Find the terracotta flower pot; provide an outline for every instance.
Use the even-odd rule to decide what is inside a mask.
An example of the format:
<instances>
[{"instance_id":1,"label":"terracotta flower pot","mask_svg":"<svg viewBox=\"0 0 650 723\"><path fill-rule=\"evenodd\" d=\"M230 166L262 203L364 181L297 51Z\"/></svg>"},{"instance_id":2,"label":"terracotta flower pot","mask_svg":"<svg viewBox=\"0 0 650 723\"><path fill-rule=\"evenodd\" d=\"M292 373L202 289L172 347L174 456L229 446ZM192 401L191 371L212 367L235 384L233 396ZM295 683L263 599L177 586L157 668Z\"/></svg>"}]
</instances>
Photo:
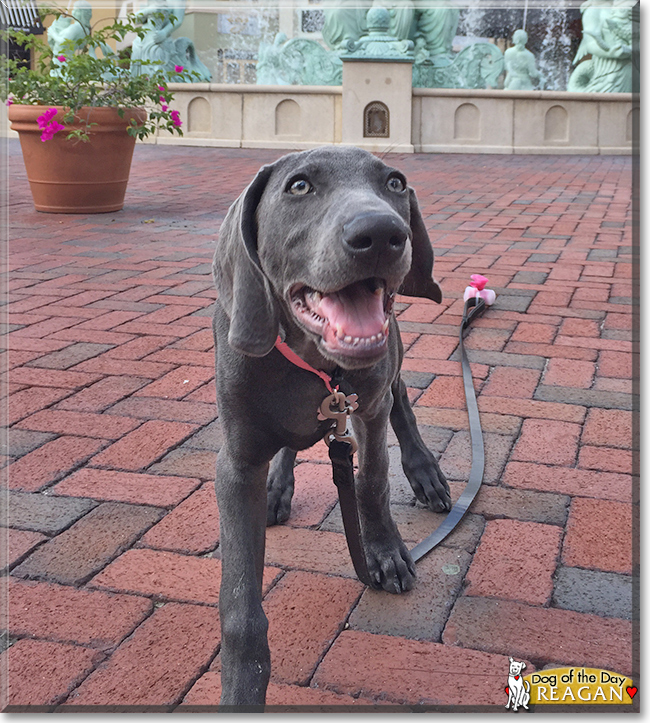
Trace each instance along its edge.
<instances>
[{"instance_id":1,"label":"terracotta flower pot","mask_svg":"<svg viewBox=\"0 0 650 723\"><path fill-rule=\"evenodd\" d=\"M7 111L12 129L19 133L23 156L36 210L51 213L100 213L120 210L123 206L135 142L135 138L126 132L131 117L141 124L147 118L144 109L125 109L124 117L120 118L115 108L105 107L82 108L75 117L74 122L43 143L37 120L48 108L43 106L12 104ZM91 139L87 142L65 138L71 129L86 128L86 122L93 124L86 131ZM65 108L57 107L57 115L52 119L61 123Z\"/></svg>"}]
</instances>

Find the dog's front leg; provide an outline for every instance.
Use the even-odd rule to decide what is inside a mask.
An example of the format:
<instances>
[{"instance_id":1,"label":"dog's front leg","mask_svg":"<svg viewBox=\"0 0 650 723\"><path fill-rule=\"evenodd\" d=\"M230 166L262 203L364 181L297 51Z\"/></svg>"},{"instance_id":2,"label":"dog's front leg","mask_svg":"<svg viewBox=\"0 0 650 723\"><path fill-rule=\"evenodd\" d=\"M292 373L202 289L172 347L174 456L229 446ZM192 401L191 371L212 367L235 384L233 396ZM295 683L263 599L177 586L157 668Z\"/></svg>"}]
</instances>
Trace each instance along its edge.
<instances>
[{"instance_id":1,"label":"dog's front leg","mask_svg":"<svg viewBox=\"0 0 650 723\"><path fill-rule=\"evenodd\" d=\"M220 544L222 563L222 576L219 600L222 636L221 658L222 666L222 706L237 706L236 711L262 712L270 673L270 656L267 638L268 622L262 608L262 579L264 563L266 517L266 481L269 463L255 466L235 461L226 444L220 451L217 462L216 490L220 514Z\"/></svg>"},{"instance_id":2,"label":"dog's front leg","mask_svg":"<svg viewBox=\"0 0 650 723\"><path fill-rule=\"evenodd\" d=\"M366 414L352 416L353 428L359 444L359 469L356 480L356 485L363 542L370 575L377 587L392 593L400 593L413 587L415 580L415 565L399 533L390 513L390 495L388 479L389 462L387 444L387 425L392 402L392 395L389 391L371 418Z\"/></svg>"}]
</instances>

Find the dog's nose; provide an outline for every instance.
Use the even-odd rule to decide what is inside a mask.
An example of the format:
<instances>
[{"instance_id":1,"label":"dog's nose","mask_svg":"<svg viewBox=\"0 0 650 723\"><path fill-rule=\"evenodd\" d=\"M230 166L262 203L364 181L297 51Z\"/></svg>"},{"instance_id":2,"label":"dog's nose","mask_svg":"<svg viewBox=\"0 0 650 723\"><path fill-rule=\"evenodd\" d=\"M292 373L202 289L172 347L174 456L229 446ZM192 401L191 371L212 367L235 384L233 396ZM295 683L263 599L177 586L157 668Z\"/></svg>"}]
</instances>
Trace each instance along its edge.
<instances>
[{"instance_id":1,"label":"dog's nose","mask_svg":"<svg viewBox=\"0 0 650 723\"><path fill-rule=\"evenodd\" d=\"M397 216L393 214L380 214L367 212L358 215L343 225L343 243L347 250L356 256L385 253L397 256L401 255L405 248L409 230L406 224Z\"/></svg>"}]
</instances>

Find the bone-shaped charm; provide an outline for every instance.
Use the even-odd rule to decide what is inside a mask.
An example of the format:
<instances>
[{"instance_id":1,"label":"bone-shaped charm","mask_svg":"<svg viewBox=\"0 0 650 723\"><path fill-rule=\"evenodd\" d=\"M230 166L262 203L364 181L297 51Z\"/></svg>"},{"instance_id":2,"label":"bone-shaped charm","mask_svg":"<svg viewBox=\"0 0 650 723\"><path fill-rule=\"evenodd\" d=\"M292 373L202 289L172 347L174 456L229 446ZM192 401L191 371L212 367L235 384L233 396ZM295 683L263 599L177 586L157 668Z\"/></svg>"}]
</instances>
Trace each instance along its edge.
<instances>
[{"instance_id":1,"label":"bone-shaped charm","mask_svg":"<svg viewBox=\"0 0 650 723\"><path fill-rule=\"evenodd\" d=\"M353 453L357 451L358 446L352 434L347 428L348 416L358 408L358 395L352 394L348 396L339 391L335 391L324 399L321 404L318 418L321 422L326 419L332 419L336 421L336 426L326 435L325 440L328 445L333 439L349 442L353 448Z\"/></svg>"}]
</instances>

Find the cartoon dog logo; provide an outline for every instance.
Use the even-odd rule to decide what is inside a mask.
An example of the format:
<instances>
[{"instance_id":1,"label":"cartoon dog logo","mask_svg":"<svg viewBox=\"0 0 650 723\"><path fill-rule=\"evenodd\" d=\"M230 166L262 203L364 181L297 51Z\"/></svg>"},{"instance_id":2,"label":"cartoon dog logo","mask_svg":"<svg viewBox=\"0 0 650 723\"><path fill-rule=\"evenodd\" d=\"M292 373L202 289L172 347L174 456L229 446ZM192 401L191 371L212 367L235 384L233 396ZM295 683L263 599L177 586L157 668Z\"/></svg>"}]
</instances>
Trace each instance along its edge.
<instances>
[{"instance_id":1,"label":"cartoon dog logo","mask_svg":"<svg viewBox=\"0 0 650 723\"><path fill-rule=\"evenodd\" d=\"M523 680L522 671L526 666L524 662L517 661L510 657L509 667L508 684L505 689L508 696L508 701L505 708L509 709L512 703L512 710L517 712L519 705L527 710L530 699L530 683Z\"/></svg>"}]
</instances>

